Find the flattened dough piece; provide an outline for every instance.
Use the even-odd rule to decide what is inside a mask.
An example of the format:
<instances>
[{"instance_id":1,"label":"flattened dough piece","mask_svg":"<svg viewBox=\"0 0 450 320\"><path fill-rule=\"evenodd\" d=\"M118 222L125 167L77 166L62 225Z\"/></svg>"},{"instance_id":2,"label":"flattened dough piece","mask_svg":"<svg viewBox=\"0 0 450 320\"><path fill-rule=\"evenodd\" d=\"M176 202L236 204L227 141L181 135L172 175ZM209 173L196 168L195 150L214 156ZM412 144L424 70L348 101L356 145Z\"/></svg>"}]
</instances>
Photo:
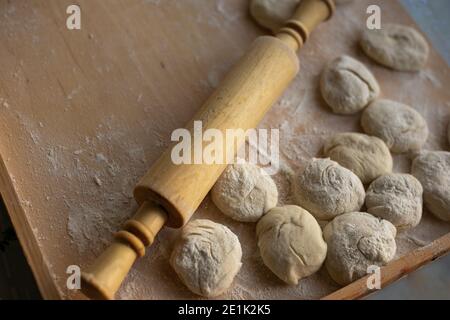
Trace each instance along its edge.
<instances>
[{"instance_id":1,"label":"flattened dough piece","mask_svg":"<svg viewBox=\"0 0 450 320\"><path fill-rule=\"evenodd\" d=\"M287 206L274 208L258 222L256 232L257 232L258 244L262 258L266 266L282 280L288 284L297 285L299 280L303 278L311 275L320 269L326 257L327 246L322 237L322 231L319 225L313 216L305 210L297 206Z\"/></svg>"},{"instance_id":2,"label":"flattened dough piece","mask_svg":"<svg viewBox=\"0 0 450 320\"><path fill-rule=\"evenodd\" d=\"M412 173L422 184L424 191L424 202L429 211L441 220L450 222L450 152L438 151L431 152L423 152L412 162Z\"/></svg>"},{"instance_id":3,"label":"flattened dough piece","mask_svg":"<svg viewBox=\"0 0 450 320\"><path fill-rule=\"evenodd\" d=\"M184 227L171 255L170 262L172 266L184 284L193 292L199 295L207 297L213 297L223 294L231 285L234 278L240 269L242 253L241 246L237 236L226 227L208 220L199 219L190 222Z\"/></svg>"},{"instance_id":4,"label":"flattened dough piece","mask_svg":"<svg viewBox=\"0 0 450 320\"><path fill-rule=\"evenodd\" d=\"M211 192L212 199L216 206L226 215L235 220L242 222L256 222L268 211L277 205L278 199L278 193L277 188L272 178L268 175L260 168L252 164L247 162L240 164L233 164L228 167L216 183Z\"/></svg>"},{"instance_id":5,"label":"flattened dough piece","mask_svg":"<svg viewBox=\"0 0 450 320\"><path fill-rule=\"evenodd\" d=\"M335 59L328 64L324 70L321 77L321 92L323 97L334 113L347 115L357 113L363 109L380 94L380 90L379 86L373 75L362 63L351 57L344 55Z\"/></svg>"},{"instance_id":6,"label":"flattened dough piece","mask_svg":"<svg viewBox=\"0 0 450 320\"><path fill-rule=\"evenodd\" d=\"M357 212L353 213L347 213L336 218L325 227L323 235L328 245L328 249L327 258L325 264L330 276L339 284L345 286L362 277L367 274L367 268L372 265L381 266L386 264L394 258L396 251L396 227L389 222L375 217L367 213Z\"/></svg>"},{"instance_id":7,"label":"flattened dough piece","mask_svg":"<svg viewBox=\"0 0 450 320\"><path fill-rule=\"evenodd\" d=\"M402 153L420 150L427 140L429 132L427 124L424 118L415 110L409 106L389 100L375 100L363 113L361 119L361 125L366 133L380 138L385 142L392 152L398 153Z\"/></svg>"},{"instance_id":8,"label":"flattened dough piece","mask_svg":"<svg viewBox=\"0 0 450 320\"><path fill-rule=\"evenodd\" d=\"M297 204L306 209L319 220L324 221L328 221L344 213L359 211L364 203L365 193L364 186L358 177L351 171L341 166L336 162L329 159L313 159L296 180L294 184L294 195Z\"/></svg>"},{"instance_id":9,"label":"flattened dough piece","mask_svg":"<svg viewBox=\"0 0 450 320\"><path fill-rule=\"evenodd\" d=\"M379 138L357 133L341 133L333 136L326 141L324 147L324 154L344 167L354 172L361 180L364 184L368 184L380 176L390 173L393 167L393 160L388 148L384 142Z\"/></svg>"},{"instance_id":10,"label":"flattened dough piece","mask_svg":"<svg viewBox=\"0 0 450 320\"><path fill-rule=\"evenodd\" d=\"M361 41L361 46L365 54L380 64L395 70L404 71L418 71L426 65L429 53L429 47L427 42L423 36L416 30L407 26L395 24L384 24L380 30L373 30L365 29Z\"/></svg>"},{"instance_id":11,"label":"flattened dough piece","mask_svg":"<svg viewBox=\"0 0 450 320\"><path fill-rule=\"evenodd\" d=\"M273 31L274 32L278 31L293 15L295 11L301 0L251 0L250 7L250 12L252 16L260 25Z\"/></svg>"},{"instance_id":12,"label":"flattened dough piece","mask_svg":"<svg viewBox=\"0 0 450 320\"><path fill-rule=\"evenodd\" d=\"M407 174L390 174L379 177L368 188L365 202L367 208L367 212L375 216L386 220L392 223L400 231L402 231L417 226L421 220L423 207L423 189L420 183L414 176Z\"/></svg>"}]
</instances>

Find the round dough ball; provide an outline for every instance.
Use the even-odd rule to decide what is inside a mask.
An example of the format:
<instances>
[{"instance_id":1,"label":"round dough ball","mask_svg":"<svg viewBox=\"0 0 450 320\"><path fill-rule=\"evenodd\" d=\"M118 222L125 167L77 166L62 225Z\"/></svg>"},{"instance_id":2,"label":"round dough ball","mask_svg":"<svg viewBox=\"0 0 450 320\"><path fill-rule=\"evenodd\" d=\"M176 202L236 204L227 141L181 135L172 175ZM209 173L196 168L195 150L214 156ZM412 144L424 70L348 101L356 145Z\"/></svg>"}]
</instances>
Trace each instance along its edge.
<instances>
[{"instance_id":1,"label":"round dough ball","mask_svg":"<svg viewBox=\"0 0 450 320\"><path fill-rule=\"evenodd\" d=\"M294 185L296 203L307 210L319 220L331 220L341 214L349 212L359 211L364 203L365 193L364 186L358 177L351 171L341 166L337 163L329 159L313 159L307 166Z\"/></svg>"},{"instance_id":2,"label":"round dough ball","mask_svg":"<svg viewBox=\"0 0 450 320\"><path fill-rule=\"evenodd\" d=\"M295 11L301 0L252 0L250 4L250 12L252 16L260 25L273 31L274 32L278 31L293 15Z\"/></svg>"},{"instance_id":3,"label":"round dough ball","mask_svg":"<svg viewBox=\"0 0 450 320\"><path fill-rule=\"evenodd\" d=\"M312 215L305 210L297 206L286 206L274 208L258 222L256 231L261 255L266 266L276 275L282 280L288 284L297 285L299 280L303 278L311 275L320 269L326 257L327 246L322 237L322 231L319 225Z\"/></svg>"},{"instance_id":4,"label":"round dough ball","mask_svg":"<svg viewBox=\"0 0 450 320\"><path fill-rule=\"evenodd\" d=\"M450 152L438 151L433 152L423 152L413 161L412 168L412 173L422 184L424 191L424 202L426 207L437 217L442 220L450 222Z\"/></svg>"},{"instance_id":5,"label":"round dough ball","mask_svg":"<svg viewBox=\"0 0 450 320\"><path fill-rule=\"evenodd\" d=\"M421 220L423 205L423 188L419 181L411 175L407 174L390 174L381 177L375 180L368 189L365 201L368 213L391 222L400 231L402 231L417 226Z\"/></svg>"},{"instance_id":6,"label":"round dough ball","mask_svg":"<svg viewBox=\"0 0 450 320\"><path fill-rule=\"evenodd\" d=\"M242 253L241 246L237 236L226 227L208 220L199 219L189 223L184 227L171 255L170 262L172 266L184 284L193 292L199 295L207 297L213 297L223 294L231 285L234 278L240 269Z\"/></svg>"},{"instance_id":7,"label":"round dough ball","mask_svg":"<svg viewBox=\"0 0 450 320\"><path fill-rule=\"evenodd\" d=\"M392 152L401 153L420 150L427 140L429 132L427 124L425 120L417 111L410 107L400 103L388 100L377 100L369 105L362 115L361 124L366 133L380 138L385 142Z\"/></svg>"},{"instance_id":8,"label":"round dough ball","mask_svg":"<svg viewBox=\"0 0 450 320\"><path fill-rule=\"evenodd\" d=\"M360 62L348 56L343 55L330 62L324 70L321 77L321 91L323 97L334 113L347 115L356 113L360 111L364 108L379 95L380 91L379 85L370 71Z\"/></svg>"},{"instance_id":9,"label":"round dough ball","mask_svg":"<svg viewBox=\"0 0 450 320\"><path fill-rule=\"evenodd\" d=\"M427 42L421 34L411 27L395 24L384 24L380 30L372 30L366 29L363 34L361 41L361 46L366 55L382 65L400 71L417 71L423 68L428 60L429 48Z\"/></svg>"},{"instance_id":10,"label":"round dough ball","mask_svg":"<svg viewBox=\"0 0 450 320\"><path fill-rule=\"evenodd\" d=\"M393 160L388 148L384 142L379 138L357 133L342 133L333 136L325 142L324 149L324 154L341 165L354 172L361 180L365 184L371 183L375 179L392 171L393 165Z\"/></svg>"},{"instance_id":11,"label":"round dough ball","mask_svg":"<svg viewBox=\"0 0 450 320\"><path fill-rule=\"evenodd\" d=\"M330 276L339 284L345 286L362 277L367 275L367 268L372 265L381 266L386 264L394 258L396 251L396 228L388 221L377 218L367 213L357 212L352 213L347 213L336 218L325 227L323 235L328 245L328 249L327 258L325 264Z\"/></svg>"},{"instance_id":12,"label":"round dough ball","mask_svg":"<svg viewBox=\"0 0 450 320\"><path fill-rule=\"evenodd\" d=\"M212 199L216 206L226 215L235 220L242 222L256 222L268 211L276 206L278 201L278 192L275 184L271 177L260 168L252 164L246 162L241 164L233 164L228 167L216 183L211 192Z\"/></svg>"}]
</instances>

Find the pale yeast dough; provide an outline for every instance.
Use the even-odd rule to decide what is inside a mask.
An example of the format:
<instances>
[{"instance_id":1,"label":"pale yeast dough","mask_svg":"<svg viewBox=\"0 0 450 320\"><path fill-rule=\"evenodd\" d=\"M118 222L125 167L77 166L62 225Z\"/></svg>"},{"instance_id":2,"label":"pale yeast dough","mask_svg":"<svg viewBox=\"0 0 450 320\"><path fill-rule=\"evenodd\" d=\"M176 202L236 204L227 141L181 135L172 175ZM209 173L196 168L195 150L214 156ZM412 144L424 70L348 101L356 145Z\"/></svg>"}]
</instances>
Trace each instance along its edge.
<instances>
[{"instance_id":1,"label":"pale yeast dough","mask_svg":"<svg viewBox=\"0 0 450 320\"><path fill-rule=\"evenodd\" d=\"M361 46L365 54L380 64L393 69L401 71L418 71L426 65L429 53L429 47L427 42L421 34L411 27L395 24L383 24L381 30L370 30L366 28L361 39Z\"/></svg>"},{"instance_id":2,"label":"pale yeast dough","mask_svg":"<svg viewBox=\"0 0 450 320\"><path fill-rule=\"evenodd\" d=\"M263 169L247 162L230 165L223 173L214 186L211 192L212 199L215 205L226 215L235 220L242 222L256 222L269 210L276 206L278 201L278 193L276 185L270 176L265 173Z\"/></svg>"},{"instance_id":3,"label":"pale yeast dough","mask_svg":"<svg viewBox=\"0 0 450 320\"><path fill-rule=\"evenodd\" d=\"M408 229L417 226L421 220L423 207L423 189L421 184L414 176L407 174L400 174L396 173L382 176L375 180L368 189L365 201L368 213L378 217L389 221L396 226L399 231Z\"/></svg>"},{"instance_id":4,"label":"pale yeast dough","mask_svg":"<svg viewBox=\"0 0 450 320\"><path fill-rule=\"evenodd\" d=\"M371 103L363 113L361 119L361 125L366 133L380 138L386 143L390 150L396 153L402 153L420 150L427 140L429 132L427 124L424 118L415 110L411 107L404 104L389 100L377 100Z\"/></svg>"},{"instance_id":5,"label":"pale yeast dough","mask_svg":"<svg viewBox=\"0 0 450 320\"><path fill-rule=\"evenodd\" d=\"M349 56L343 55L333 60L327 65L322 73L320 86L322 95L324 99L334 113L347 115L356 113L362 110L380 94L380 88L373 74L360 62Z\"/></svg>"},{"instance_id":6,"label":"pale yeast dough","mask_svg":"<svg viewBox=\"0 0 450 320\"><path fill-rule=\"evenodd\" d=\"M241 246L237 236L226 227L208 220L199 219L188 223L183 229L171 255L170 262L172 266L184 284L193 292L199 295L207 297L213 297L223 294L231 285L234 278L240 269L242 253Z\"/></svg>"},{"instance_id":7,"label":"pale yeast dough","mask_svg":"<svg viewBox=\"0 0 450 320\"><path fill-rule=\"evenodd\" d=\"M327 250L327 246L322 237L322 231L319 225L313 216L305 210L297 206L291 206L279 207L273 209L258 222L256 230L259 248L261 256L266 266L276 275L282 280L288 284L297 285L299 280L303 278L311 275L320 269L325 259Z\"/></svg>"},{"instance_id":8,"label":"pale yeast dough","mask_svg":"<svg viewBox=\"0 0 450 320\"><path fill-rule=\"evenodd\" d=\"M364 203L365 193L364 186L358 177L351 171L341 166L336 162L329 159L313 159L306 167L294 183L294 195L297 204L306 209L318 219L323 221L330 220L341 214L349 212L359 211Z\"/></svg>"},{"instance_id":9,"label":"pale yeast dough","mask_svg":"<svg viewBox=\"0 0 450 320\"><path fill-rule=\"evenodd\" d=\"M422 184L424 191L424 202L426 207L437 217L442 220L450 222L450 152L438 151L434 151L432 152L423 152L412 162L412 173Z\"/></svg>"},{"instance_id":10,"label":"pale yeast dough","mask_svg":"<svg viewBox=\"0 0 450 320\"><path fill-rule=\"evenodd\" d=\"M325 264L330 275L337 283L344 286L366 275L368 266L381 266L386 264L394 258L396 251L396 227L386 220L379 219L367 213L359 212L347 213L336 218L324 228L324 238L328 245L328 249L327 258Z\"/></svg>"},{"instance_id":11,"label":"pale yeast dough","mask_svg":"<svg viewBox=\"0 0 450 320\"><path fill-rule=\"evenodd\" d=\"M370 183L380 176L391 172L393 167L393 160L389 150L385 143L379 138L357 133L341 133L333 136L326 141L324 145L324 153L333 160L352 171L359 177L364 184Z\"/></svg>"}]
</instances>

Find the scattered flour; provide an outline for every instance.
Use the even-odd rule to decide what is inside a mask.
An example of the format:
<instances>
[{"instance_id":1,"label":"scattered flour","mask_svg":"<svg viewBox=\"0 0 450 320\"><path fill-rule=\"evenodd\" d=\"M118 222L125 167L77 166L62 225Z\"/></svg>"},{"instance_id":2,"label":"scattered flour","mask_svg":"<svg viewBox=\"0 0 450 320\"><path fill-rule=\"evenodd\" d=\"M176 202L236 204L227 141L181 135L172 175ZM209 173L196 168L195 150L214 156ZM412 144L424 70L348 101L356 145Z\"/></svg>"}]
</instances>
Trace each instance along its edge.
<instances>
[{"instance_id":1,"label":"scattered flour","mask_svg":"<svg viewBox=\"0 0 450 320\"><path fill-rule=\"evenodd\" d=\"M103 186L101 185L103 184L101 179L97 176L94 176L93 178L95 183L99 186Z\"/></svg>"},{"instance_id":2,"label":"scattered flour","mask_svg":"<svg viewBox=\"0 0 450 320\"><path fill-rule=\"evenodd\" d=\"M54 237L68 234L76 253L63 255L65 259L86 264L92 261L112 239L112 235L137 208L132 196L133 187L154 159L155 146L162 150L169 143L165 132L148 125L152 108L142 114L147 120L130 125L125 120L106 116L95 132L83 133L76 137L53 137L36 145L33 140L38 139L44 126L50 130L54 125L49 121L31 122L11 111L17 106L2 99L0 103L0 112L12 114L9 119L20 121L25 131L26 151L30 151L30 158L41 165L32 169L36 176L40 170L49 171L56 182L62 186L61 190L46 186L32 185L20 178L10 176L16 189L36 188L50 211L56 202L66 223L38 211L35 199L26 195L20 198L32 200L33 205L29 212L39 223L53 226L47 242L43 241L39 244L59 249ZM361 22L357 16L348 15L344 7L330 23L330 29L340 31L314 34L318 41L310 42L302 53L302 72L263 122L261 128L280 128L281 152L281 170L274 177L280 196L280 205L292 204L290 177L299 172L312 157L320 156L323 141L334 133L358 129L358 117L338 117L330 114L317 93L317 86L324 59L333 59L337 52L349 54L349 41ZM339 288L323 269L312 276L301 280L298 286L286 287L264 265L256 247L254 226L235 222L215 210L210 200L206 199L194 217L210 219L227 226L241 239L243 254L243 265L234 282L232 289L221 298L230 299L309 299L321 297ZM138 261L118 294L118 298L131 299L177 298L196 299L178 280L168 261L174 241L179 231L164 228L144 258ZM448 106L435 106L418 86L431 83L438 88L441 79L429 69L415 77L394 74L395 81L402 84L402 91L386 92L393 99L407 103L414 100L413 107L420 110L427 120L436 123L426 147L430 149L441 149L442 140L438 135L448 124ZM200 24L213 31L226 27L232 31L242 27L243 23L235 23L241 19L247 19L245 10L238 11L234 1L223 0L207 1L186 0L177 2L178 10L190 4L198 11ZM398 237L398 257L425 244L448 232L449 228L436 220L429 214L425 214L420 225ZM37 9L32 9L25 25L11 12L5 9L0 20L4 33L13 36L19 29L28 32L36 32L41 18ZM205 76L203 90L217 85L236 57L231 57L223 67L218 66ZM234 41L234 33L226 31L224 44L233 46L233 54L239 55L243 53L242 42ZM141 131L152 137L152 146L144 146L133 140L139 127L146 128ZM208 44L199 41L200 51L196 58L198 64L204 64L205 56L213 60ZM130 93L130 101L138 100L140 107L151 99L140 95L140 90ZM96 72L107 74L113 69L113 64L106 62L95 67ZM14 81L26 81L20 70L28 63L20 58ZM65 97L73 102L81 96L81 88L76 87ZM397 171L408 171L410 163L407 158L400 158ZM141 0L150 6L167 5L161 0ZM8 151L7 156L15 160L16 154ZM363 1L354 3L362 8L366 5ZM67 141L78 141L77 144L66 145ZM337 45L325 45L332 40ZM100 189L95 177L102 183ZM39 239L44 238L35 229ZM13 2L6 7L14 8Z\"/></svg>"},{"instance_id":3,"label":"scattered flour","mask_svg":"<svg viewBox=\"0 0 450 320\"><path fill-rule=\"evenodd\" d=\"M81 92L79 91L83 88L80 86L78 86L72 90L67 96L68 101L69 100L73 100L72 99Z\"/></svg>"},{"instance_id":4,"label":"scattered flour","mask_svg":"<svg viewBox=\"0 0 450 320\"><path fill-rule=\"evenodd\" d=\"M0 105L4 107L5 108L9 108L10 106L7 100L3 98L0 98Z\"/></svg>"},{"instance_id":5,"label":"scattered flour","mask_svg":"<svg viewBox=\"0 0 450 320\"><path fill-rule=\"evenodd\" d=\"M436 77L433 71L428 69L424 70L421 70L419 73L420 77L423 79L433 83L431 84L437 88L441 88L442 86L442 84L438 77Z\"/></svg>"}]
</instances>

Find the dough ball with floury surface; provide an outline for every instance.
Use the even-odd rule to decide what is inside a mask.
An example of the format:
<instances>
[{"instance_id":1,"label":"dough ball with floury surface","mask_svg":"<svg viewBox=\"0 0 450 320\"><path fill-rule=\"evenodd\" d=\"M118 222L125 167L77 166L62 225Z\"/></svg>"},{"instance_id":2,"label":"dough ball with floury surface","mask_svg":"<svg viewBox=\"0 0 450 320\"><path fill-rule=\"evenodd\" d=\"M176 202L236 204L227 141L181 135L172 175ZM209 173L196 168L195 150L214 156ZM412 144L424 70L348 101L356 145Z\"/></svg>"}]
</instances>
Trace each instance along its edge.
<instances>
[{"instance_id":1,"label":"dough ball with floury surface","mask_svg":"<svg viewBox=\"0 0 450 320\"><path fill-rule=\"evenodd\" d=\"M336 161L342 166L354 172L361 180L364 184L368 184L377 178L388 173L392 172L393 166L393 160L389 150L385 143L379 138L358 133L341 133L333 136L327 140L324 145L324 154L332 160Z\"/></svg>"},{"instance_id":2,"label":"dough ball with floury surface","mask_svg":"<svg viewBox=\"0 0 450 320\"><path fill-rule=\"evenodd\" d=\"M341 166L336 162L329 159L313 159L295 181L294 186L294 197L297 204L310 212L317 219L323 221L328 221L343 213L359 211L364 203L365 195L364 186L358 177L351 171Z\"/></svg>"},{"instance_id":3,"label":"dough ball with floury surface","mask_svg":"<svg viewBox=\"0 0 450 320\"><path fill-rule=\"evenodd\" d=\"M376 100L368 106L363 113L361 119L361 124L364 130L367 134L375 136L381 139L385 142L392 152L399 153L411 152L420 150L427 140L429 133L428 127L424 118L415 110L411 107L404 104L389 100Z\"/></svg>"},{"instance_id":4,"label":"dough ball with floury surface","mask_svg":"<svg viewBox=\"0 0 450 320\"><path fill-rule=\"evenodd\" d=\"M247 162L230 165L218 180L211 191L211 196L214 203L225 215L237 221L244 222L256 222L268 211L277 205L278 199L278 193L276 185L272 178L261 168Z\"/></svg>"},{"instance_id":5,"label":"dough ball with floury surface","mask_svg":"<svg viewBox=\"0 0 450 320\"><path fill-rule=\"evenodd\" d=\"M327 250L327 246L322 236L322 231L318 223L310 213L300 207L289 205L290 206L278 207L271 210L258 222L256 230L259 248L261 256L266 266L279 278L285 282L292 285L297 285L299 280L313 274L319 270L325 259Z\"/></svg>"},{"instance_id":6,"label":"dough ball with floury surface","mask_svg":"<svg viewBox=\"0 0 450 320\"><path fill-rule=\"evenodd\" d=\"M351 57L344 55L333 60L327 65L322 73L320 85L322 96L334 113L346 115L354 114L362 110L380 94L380 89L378 83L373 75L362 63Z\"/></svg>"},{"instance_id":7,"label":"dough ball with floury surface","mask_svg":"<svg viewBox=\"0 0 450 320\"><path fill-rule=\"evenodd\" d=\"M412 175L395 173L382 176L375 180L368 188L365 201L368 213L391 222L396 227L398 231L406 230L417 226L420 222L422 216L423 206L423 188L419 181Z\"/></svg>"},{"instance_id":8,"label":"dough ball with floury surface","mask_svg":"<svg viewBox=\"0 0 450 320\"><path fill-rule=\"evenodd\" d=\"M373 30L365 29L361 41L361 46L366 55L382 65L398 71L419 71L426 65L429 54L429 46L426 40L419 32L412 28L407 26L396 24L383 24L381 30Z\"/></svg>"},{"instance_id":9,"label":"dough ball with floury surface","mask_svg":"<svg viewBox=\"0 0 450 320\"><path fill-rule=\"evenodd\" d=\"M423 151L413 160L412 167L412 173L422 184L424 191L424 201L426 208L438 218L444 221L450 222L450 152L440 151Z\"/></svg>"},{"instance_id":10,"label":"dough ball with floury surface","mask_svg":"<svg viewBox=\"0 0 450 320\"><path fill-rule=\"evenodd\" d=\"M199 295L207 297L215 297L224 293L231 285L234 278L241 268L242 249L238 237L227 227L209 220L199 219L190 222L184 227L171 255L170 262L172 266L184 284L193 292Z\"/></svg>"},{"instance_id":11,"label":"dough ball with floury surface","mask_svg":"<svg viewBox=\"0 0 450 320\"><path fill-rule=\"evenodd\" d=\"M361 212L356 212L345 214L337 217L325 227L323 232L324 238L328 246L328 251L325 265L332 279L341 285L345 286L359 279L367 274L367 268L374 265L378 266L382 266L388 263L395 257L396 249L396 243L395 238L397 232L395 226L388 221L377 218L367 213Z\"/></svg>"}]
</instances>

